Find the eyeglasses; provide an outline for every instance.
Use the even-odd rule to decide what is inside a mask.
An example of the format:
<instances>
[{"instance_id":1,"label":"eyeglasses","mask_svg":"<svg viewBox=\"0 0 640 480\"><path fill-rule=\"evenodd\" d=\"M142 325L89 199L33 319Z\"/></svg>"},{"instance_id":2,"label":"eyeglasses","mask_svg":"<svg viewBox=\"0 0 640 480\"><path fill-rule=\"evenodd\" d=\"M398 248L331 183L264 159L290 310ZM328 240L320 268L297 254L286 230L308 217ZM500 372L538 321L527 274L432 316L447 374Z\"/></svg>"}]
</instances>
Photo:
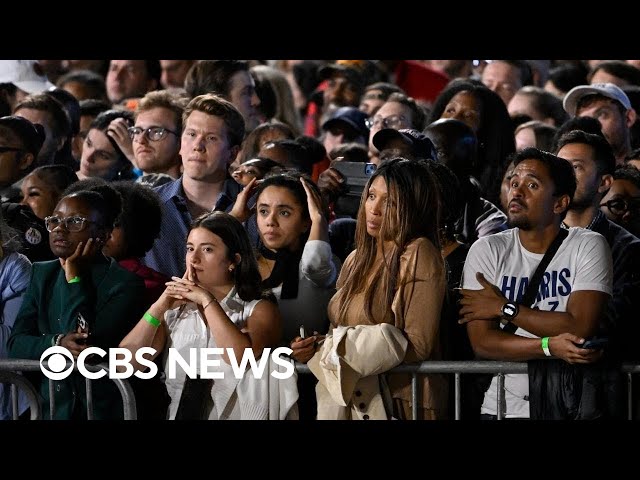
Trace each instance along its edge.
<instances>
[{"instance_id":1,"label":"eyeglasses","mask_svg":"<svg viewBox=\"0 0 640 480\"><path fill-rule=\"evenodd\" d=\"M375 116L371 118L367 118L365 121L366 126L370 129L376 126L382 126L382 128L386 128L399 129L402 125L406 118L401 115L392 115L385 118L379 116Z\"/></svg>"},{"instance_id":2,"label":"eyeglasses","mask_svg":"<svg viewBox=\"0 0 640 480\"><path fill-rule=\"evenodd\" d=\"M635 211L640 210L640 197L633 197L627 200L621 199L613 199L606 202L600 205L601 207L605 206L609 209L611 213L617 216L624 215L628 211Z\"/></svg>"},{"instance_id":3,"label":"eyeglasses","mask_svg":"<svg viewBox=\"0 0 640 480\"><path fill-rule=\"evenodd\" d=\"M26 150L24 148L12 147L4 147L0 146L0 154L7 152L21 152Z\"/></svg>"},{"instance_id":4,"label":"eyeglasses","mask_svg":"<svg viewBox=\"0 0 640 480\"><path fill-rule=\"evenodd\" d=\"M58 227L63 224L68 232L78 232L83 230L87 224L92 223L98 223L87 219L87 218L79 216L73 216L65 218L64 219L57 216L49 216L45 218L45 226L48 231L52 232Z\"/></svg>"},{"instance_id":5,"label":"eyeglasses","mask_svg":"<svg viewBox=\"0 0 640 480\"><path fill-rule=\"evenodd\" d=\"M175 132L163 127L156 126L152 126L145 129L138 127L129 127L128 130L130 136L133 140L137 135L143 134L151 141L159 141L163 139L170 133L178 136L178 133Z\"/></svg>"}]
</instances>

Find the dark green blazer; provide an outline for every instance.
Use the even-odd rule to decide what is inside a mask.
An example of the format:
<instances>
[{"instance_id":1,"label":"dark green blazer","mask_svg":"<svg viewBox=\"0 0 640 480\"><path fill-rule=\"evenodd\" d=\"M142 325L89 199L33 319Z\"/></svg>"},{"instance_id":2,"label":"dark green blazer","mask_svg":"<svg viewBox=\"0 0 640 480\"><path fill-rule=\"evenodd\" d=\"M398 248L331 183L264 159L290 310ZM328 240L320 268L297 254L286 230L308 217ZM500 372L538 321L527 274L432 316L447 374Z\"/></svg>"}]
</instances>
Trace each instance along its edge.
<instances>
[{"instance_id":1,"label":"dark green blazer","mask_svg":"<svg viewBox=\"0 0 640 480\"><path fill-rule=\"evenodd\" d=\"M115 347L142 317L145 307L145 285L141 278L119 266L113 259L101 257L90 268L89 275L85 274L77 283L67 283L64 272L58 260L34 263L30 282L8 343L9 357L39 360L43 352L52 345L55 335L75 331L79 312L88 320L90 333L88 344L107 350L111 347ZM76 372L64 380L54 382L56 411L53 419L86 418L85 378ZM113 419L122 418L123 414L121 397L114 383L107 378L93 381L94 419ZM49 394L48 379L42 375L40 391L44 399L44 417L49 419ZM101 361L108 362L108 356Z\"/></svg>"}]
</instances>

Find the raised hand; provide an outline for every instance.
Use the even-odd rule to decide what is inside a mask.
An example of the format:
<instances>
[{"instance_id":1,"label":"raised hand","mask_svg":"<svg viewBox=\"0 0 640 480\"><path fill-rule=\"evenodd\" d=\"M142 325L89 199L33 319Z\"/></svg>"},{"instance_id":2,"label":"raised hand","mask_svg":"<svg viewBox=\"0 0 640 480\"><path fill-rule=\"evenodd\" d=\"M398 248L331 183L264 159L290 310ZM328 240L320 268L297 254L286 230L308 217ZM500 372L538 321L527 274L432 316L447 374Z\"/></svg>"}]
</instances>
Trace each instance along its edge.
<instances>
[{"instance_id":1,"label":"raised hand","mask_svg":"<svg viewBox=\"0 0 640 480\"><path fill-rule=\"evenodd\" d=\"M320 191L327 200L329 202L333 202L346 191L345 178L339 171L333 168L329 168L320 173L317 184Z\"/></svg>"},{"instance_id":2,"label":"raised hand","mask_svg":"<svg viewBox=\"0 0 640 480\"><path fill-rule=\"evenodd\" d=\"M255 191L259 183L259 182L255 177L237 194L236 200L232 209L229 213L241 222L245 222L249 218L252 213L252 210L248 208L248 202Z\"/></svg>"},{"instance_id":3,"label":"raised hand","mask_svg":"<svg viewBox=\"0 0 640 480\"><path fill-rule=\"evenodd\" d=\"M165 311L172 309L187 303L187 301L180 298L176 298L175 291L167 285L170 282L166 282L166 287L162 294L154 304L159 307L160 311L164 314ZM189 268L184 272L183 278L187 278L189 272Z\"/></svg>"},{"instance_id":4,"label":"raised hand","mask_svg":"<svg viewBox=\"0 0 640 480\"><path fill-rule=\"evenodd\" d=\"M134 156L132 139L128 131L129 124L127 120L123 118L115 118L108 126L106 134L113 139L124 154L137 169L137 164Z\"/></svg>"},{"instance_id":5,"label":"raised hand","mask_svg":"<svg viewBox=\"0 0 640 480\"><path fill-rule=\"evenodd\" d=\"M166 283L167 288L165 291L169 297L178 300L190 301L199 305L206 305L214 298L213 294L201 286L193 280L195 273L194 275L189 267L183 278L177 277L171 277L172 281Z\"/></svg>"},{"instance_id":6,"label":"raised hand","mask_svg":"<svg viewBox=\"0 0 640 480\"><path fill-rule=\"evenodd\" d=\"M316 191L309 186L307 179L301 177L301 182L306 193L307 197L307 204L310 217L312 221L320 220L324 219L324 214L322 208L322 200L320 196Z\"/></svg>"},{"instance_id":7,"label":"raised hand","mask_svg":"<svg viewBox=\"0 0 640 480\"><path fill-rule=\"evenodd\" d=\"M79 242L73 254L65 259L60 258L60 262L65 272L65 278L68 281L77 276L81 276L82 272L86 270L97 253L101 251L104 242L99 238L89 238L86 244L83 242Z\"/></svg>"}]
</instances>

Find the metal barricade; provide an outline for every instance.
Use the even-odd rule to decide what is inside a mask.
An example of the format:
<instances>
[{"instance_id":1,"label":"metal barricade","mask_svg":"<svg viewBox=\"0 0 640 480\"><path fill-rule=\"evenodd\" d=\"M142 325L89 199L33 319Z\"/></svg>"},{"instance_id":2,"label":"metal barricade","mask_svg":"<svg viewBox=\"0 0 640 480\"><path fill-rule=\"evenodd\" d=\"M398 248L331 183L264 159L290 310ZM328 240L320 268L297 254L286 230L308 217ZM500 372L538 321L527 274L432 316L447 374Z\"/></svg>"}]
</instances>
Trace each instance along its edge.
<instances>
[{"instance_id":1,"label":"metal barricade","mask_svg":"<svg viewBox=\"0 0 640 480\"><path fill-rule=\"evenodd\" d=\"M504 419L504 374L527 374L527 362L473 361L426 361L419 364L406 364L398 366L388 372L389 374L408 373L412 375L412 417L417 420L418 406L421 402L421 391L419 374L453 374L455 417L458 421L461 416L461 374L493 374L498 376L497 419ZM7 383L11 385L13 419L18 419L18 388L26 394L29 403L31 420L42 419L42 413L39 394L30 382L17 372L40 372L40 362L36 360L0 359L0 383ZM123 400L124 420L135 420L137 416L135 397L130 383L125 379L111 379L116 385ZM628 419L633 419L633 374L640 374L640 364L624 363L621 371L626 374L628 390L627 397ZM89 420L93 419L93 409L92 380L86 378L87 414ZM50 415L52 418L55 412L54 380L49 379L50 399ZM89 371L96 372L104 370L109 373L108 364L85 365ZM308 366L295 362L296 372L303 374L312 374Z\"/></svg>"},{"instance_id":2,"label":"metal barricade","mask_svg":"<svg viewBox=\"0 0 640 480\"><path fill-rule=\"evenodd\" d=\"M413 419L417 419L418 413L418 406L421 402L421 390L418 386L420 380L417 374L454 374L454 391L455 419L460 421L461 413L461 374L492 374L497 375L498 392L497 401L497 420L504 420L504 410L505 406L504 397L504 374L524 374L528 372L527 362L476 361L426 361L419 364L406 364L398 366L389 371L388 374L403 373L408 373L412 375L412 413ZM627 397L628 419L633 419L633 375L640 373L640 364L624 363L621 370L627 375L628 392ZM295 362L297 373L312 374L307 365Z\"/></svg>"},{"instance_id":3,"label":"metal barricade","mask_svg":"<svg viewBox=\"0 0 640 480\"><path fill-rule=\"evenodd\" d=\"M11 384L12 404L12 415L14 420L18 418L18 397L17 392L18 388L22 389L27 395L31 412L30 416L31 420L42 419L42 413L40 403L41 397L31 383L17 372L41 372L40 362L36 360L8 359L0 359L0 383L7 383ZM137 420L137 411L134 393L128 380L124 379L112 378L118 389L123 401L124 420ZM86 378L87 420L93 420L93 397L92 380ZM50 401L49 405L50 417L53 418L55 411L55 398L54 391L57 381L48 379ZM109 368L106 362L94 365L85 364L85 368L92 372L98 372L103 369L109 375ZM75 372L78 366L74 365Z\"/></svg>"}]
</instances>

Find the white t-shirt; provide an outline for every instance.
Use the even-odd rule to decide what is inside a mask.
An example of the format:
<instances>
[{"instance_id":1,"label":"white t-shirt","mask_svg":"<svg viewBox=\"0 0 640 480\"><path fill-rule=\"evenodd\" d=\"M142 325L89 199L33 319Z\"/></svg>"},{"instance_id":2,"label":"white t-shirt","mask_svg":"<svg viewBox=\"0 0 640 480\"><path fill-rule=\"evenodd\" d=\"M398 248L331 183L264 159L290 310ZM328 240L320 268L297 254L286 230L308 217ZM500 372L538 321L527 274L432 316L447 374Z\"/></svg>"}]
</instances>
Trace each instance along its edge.
<instances>
[{"instance_id":1,"label":"white t-shirt","mask_svg":"<svg viewBox=\"0 0 640 480\"><path fill-rule=\"evenodd\" d=\"M539 292L533 307L545 311L565 312L571 292L582 290L601 291L612 295L612 262L610 248L602 235L579 227L569 228L568 235L547 267L540 283ZM507 231L481 238L474 243L470 249L465 264L462 283L463 288L475 290L483 288L476 279L476 272L482 272L487 280L498 287L507 299L518 302L523 296L530 279L544 255L527 251L521 244L517 227ZM528 376L520 374L507 374L505 378L506 417L529 417L528 386ZM497 377L494 377L484 399L481 413L497 415ZM532 338L538 337L519 327L514 334Z\"/></svg>"}]
</instances>

